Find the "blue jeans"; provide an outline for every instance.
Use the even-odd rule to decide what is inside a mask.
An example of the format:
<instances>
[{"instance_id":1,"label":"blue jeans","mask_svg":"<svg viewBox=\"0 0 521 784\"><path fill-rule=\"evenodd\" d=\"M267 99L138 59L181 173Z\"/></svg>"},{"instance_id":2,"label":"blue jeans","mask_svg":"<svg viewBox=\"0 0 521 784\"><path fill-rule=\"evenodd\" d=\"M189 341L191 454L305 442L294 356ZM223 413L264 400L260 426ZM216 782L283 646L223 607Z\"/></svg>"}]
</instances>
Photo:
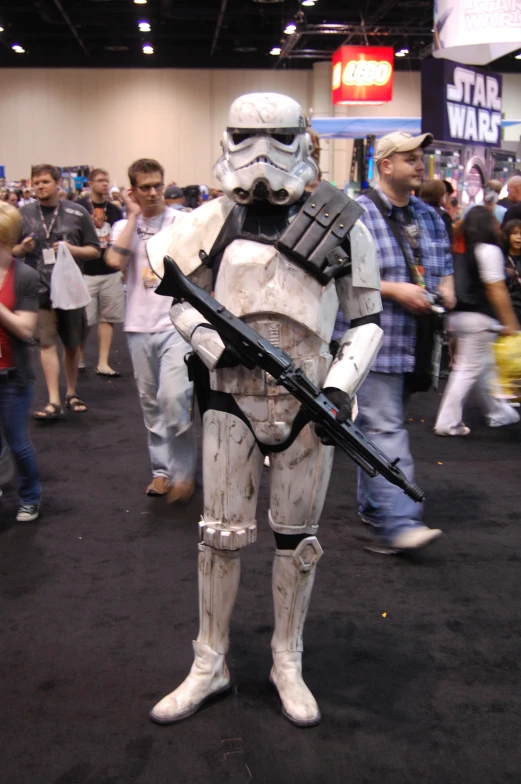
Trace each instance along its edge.
<instances>
[{"instance_id":1,"label":"blue jeans","mask_svg":"<svg viewBox=\"0 0 521 784\"><path fill-rule=\"evenodd\" d=\"M192 385L188 378L184 357L190 350L189 346L174 328L159 333L126 333L147 434L149 452L153 476L163 476L174 481L191 481L195 476L197 450L192 418Z\"/></svg>"},{"instance_id":2,"label":"blue jeans","mask_svg":"<svg viewBox=\"0 0 521 784\"><path fill-rule=\"evenodd\" d=\"M11 451L19 474L18 483L18 492L21 503L28 504L40 504L41 489L35 451L29 436L28 427L29 416L32 398L32 386L28 384L23 388L10 381L0 381L0 420L5 439Z\"/></svg>"},{"instance_id":3,"label":"blue jeans","mask_svg":"<svg viewBox=\"0 0 521 784\"><path fill-rule=\"evenodd\" d=\"M357 394L359 414L355 424L392 460L400 458L399 466L410 481L414 481L414 463L410 451L408 434L404 426L405 412L404 387L404 375L370 372ZM379 533L384 544L391 544L394 537L407 528L422 525L423 505L416 503L395 486L379 475L371 478L359 469L358 478L358 491L359 513L378 526Z\"/></svg>"}]
</instances>

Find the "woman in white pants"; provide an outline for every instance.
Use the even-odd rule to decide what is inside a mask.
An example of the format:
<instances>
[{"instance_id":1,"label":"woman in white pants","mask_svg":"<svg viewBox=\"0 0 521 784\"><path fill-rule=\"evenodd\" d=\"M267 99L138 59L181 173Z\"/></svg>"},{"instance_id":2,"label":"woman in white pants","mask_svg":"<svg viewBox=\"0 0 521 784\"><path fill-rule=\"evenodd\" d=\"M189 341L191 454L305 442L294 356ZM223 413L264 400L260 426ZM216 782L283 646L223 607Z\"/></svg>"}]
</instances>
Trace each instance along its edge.
<instances>
[{"instance_id":1,"label":"woman in white pants","mask_svg":"<svg viewBox=\"0 0 521 784\"><path fill-rule=\"evenodd\" d=\"M467 436L470 431L463 421L463 408L471 391L475 391L485 412L486 423L493 428L519 422L519 415L510 405L493 397L491 391L494 379L494 362L491 347L501 326L501 334L512 334L521 329L515 315L505 281L504 258L499 245L499 238L493 215L484 207L474 207L467 215L463 224L463 232L466 250L464 254L457 254L455 260L455 275L457 306L449 318L449 329L457 339L457 348L452 371L443 396L434 429L436 434L442 436Z\"/></svg>"}]
</instances>

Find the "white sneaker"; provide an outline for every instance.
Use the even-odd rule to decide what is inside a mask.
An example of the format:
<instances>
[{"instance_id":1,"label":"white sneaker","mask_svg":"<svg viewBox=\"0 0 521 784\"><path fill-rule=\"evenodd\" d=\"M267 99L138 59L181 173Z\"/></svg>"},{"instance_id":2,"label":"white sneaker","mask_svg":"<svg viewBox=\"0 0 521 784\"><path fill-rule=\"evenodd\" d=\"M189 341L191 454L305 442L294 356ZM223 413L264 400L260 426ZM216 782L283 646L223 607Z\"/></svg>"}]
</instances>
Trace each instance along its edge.
<instances>
[{"instance_id":1,"label":"white sneaker","mask_svg":"<svg viewBox=\"0 0 521 784\"><path fill-rule=\"evenodd\" d=\"M499 427L506 426L512 424L518 423L520 420L520 416L518 412L510 406L505 409L504 415L500 418L485 417L486 424L490 427Z\"/></svg>"},{"instance_id":2,"label":"white sneaker","mask_svg":"<svg viewBox=\"0 0 521 784\"><path fill-rule=\"evenodd\" d=\"M447 430L443 430L435 428L434 433L439 436L466 436L470 434L470 428L461 423L461 425Z\"/></svg>"},{"instance_id":3,"label":"white sneaker","mask_svg":"<svg viewBox=\"0 0 521 784\"><path fill-rule=\"evenodd\" d=\"M439 529L431 529L423 525L406 529L393 538L391 542L391 547L400 550L409 550L418 549L426 546L442 536L442 531Z\"/></svg>"},{"instance_id":4,"label":"white sneaker","mask_svg":"<svg viewBox=\"0 0 521 784\"><path fill-rule=\"evenodd\" d=\"M40 512L39 505L35 504L21 504L18 510L16 518L17 522L30 522L36 520L39 516Z\"/></svg>"}]
</instances>

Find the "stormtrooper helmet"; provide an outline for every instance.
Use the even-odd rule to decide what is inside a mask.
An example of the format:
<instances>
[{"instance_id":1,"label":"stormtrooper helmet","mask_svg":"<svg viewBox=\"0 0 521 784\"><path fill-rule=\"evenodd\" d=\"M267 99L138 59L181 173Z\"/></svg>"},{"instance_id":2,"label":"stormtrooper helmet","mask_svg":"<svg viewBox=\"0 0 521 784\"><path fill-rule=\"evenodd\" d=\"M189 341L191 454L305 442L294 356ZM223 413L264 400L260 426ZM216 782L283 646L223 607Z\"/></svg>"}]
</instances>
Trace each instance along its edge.
<instances>
[{"instance_id":1,"label":"stormtrooper helmet","mask_svg":"<svg viewBox=\"0 0 521 784\"><path fill-rule=\"evenodd\" d=\"M214 167L214 174L221 183L224 193L232 200L243 205L258 201L268 201L276 205L286 205L297 201L304 192L304 187L318 177L318 167L310 156L312 146L301 107L290 97L275 93L252 93L240 97L233 102L230 109L227 129L224 133L222 144L223 154Z\"/></svg>"}]
</instances>

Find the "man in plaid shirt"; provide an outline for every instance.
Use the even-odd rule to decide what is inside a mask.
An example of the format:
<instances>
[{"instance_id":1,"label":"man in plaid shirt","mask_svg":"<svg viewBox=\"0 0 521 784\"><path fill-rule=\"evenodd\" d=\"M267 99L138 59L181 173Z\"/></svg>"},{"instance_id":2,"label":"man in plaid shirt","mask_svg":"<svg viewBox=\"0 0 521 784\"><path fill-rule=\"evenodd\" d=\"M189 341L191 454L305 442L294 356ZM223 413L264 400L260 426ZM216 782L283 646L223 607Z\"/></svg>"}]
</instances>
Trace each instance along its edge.
<instances>
[{"instance_id":1,"label":"man in plaid shirt","mask_svg":"<svg viewBox=\"0 0 521 784\"><path fill-rule=\"evenodd\" d=\"M413 371L415 363L416 316L429 312L431 305L426 294L439 292L446 309L454 307L453 265L447 233L442 221L433 209L409 194L422 183L423 148L432 142L431 134L414 137L397 131L384 137L377 144L375 158L380 177L377 191L388 218L397 223L398 232L403 238L401 247L379 208L368 196L362 195L357 199L366 211L361 218L371 233L375 242L380 267L383 310L380 323L384 333L383 344L367 378L357 393L359 413L357 424L391 459L400 458L400 467L411 481L414 474L414 465L409 446L408 434L404 426L406 393L405 374ZM373 525L379 537L378 543L368 549L387 554L424 547L442 535L440 529L430 529L422 523L423 508L381 477L370 478L360 470L358 491L359 513L362 521Z\"/></svg>"}]
</instances>

